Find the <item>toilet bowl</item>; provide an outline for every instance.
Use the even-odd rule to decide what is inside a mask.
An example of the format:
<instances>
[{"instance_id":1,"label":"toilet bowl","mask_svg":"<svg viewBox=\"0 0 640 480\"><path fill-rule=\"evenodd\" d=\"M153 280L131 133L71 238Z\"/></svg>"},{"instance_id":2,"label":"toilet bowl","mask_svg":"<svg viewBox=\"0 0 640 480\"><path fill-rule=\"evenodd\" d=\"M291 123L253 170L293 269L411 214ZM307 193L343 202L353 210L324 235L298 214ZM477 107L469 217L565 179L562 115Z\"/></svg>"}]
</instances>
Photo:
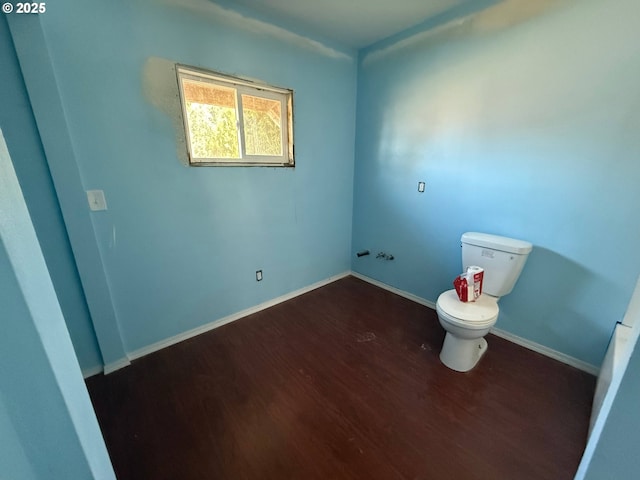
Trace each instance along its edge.
<instances>
[{"instance_id":1,"label":"toilet bowl","mask_svg":"<svg viewBox=\"0 0 640 480\"><path fill-rule=\"evenodd\" d=\"M461 240L463 271L472 265L484 269L483 293L473 302L462 302L454 289L446 291L439 296L435 306L440 324L447 331L440 357L444 365L459 372L470 371L487 351L487 343L484 337L499 318L498 299L511 292L518 279L532 248L531 243L506 237L476 232L467 232L462 235Z\"/></svg>"},{"instance_id":2,"label":"toilet bowl","mask_svg":"<svg viewBox=\"0 0 640 480\"><path fill-rule=\"evenodd\" d=\"M499 309L496 298L483 294L474 302L463 303L459 300L455 290L448 290L441 294L436 303L436 309L439 321L446 332L444 343L440 355L440 360L448 367L456 371L463 372L469 371L476 365L487 349L487 343L484 337L496 322L498 317Z\"/></svg>"}]
</instances>

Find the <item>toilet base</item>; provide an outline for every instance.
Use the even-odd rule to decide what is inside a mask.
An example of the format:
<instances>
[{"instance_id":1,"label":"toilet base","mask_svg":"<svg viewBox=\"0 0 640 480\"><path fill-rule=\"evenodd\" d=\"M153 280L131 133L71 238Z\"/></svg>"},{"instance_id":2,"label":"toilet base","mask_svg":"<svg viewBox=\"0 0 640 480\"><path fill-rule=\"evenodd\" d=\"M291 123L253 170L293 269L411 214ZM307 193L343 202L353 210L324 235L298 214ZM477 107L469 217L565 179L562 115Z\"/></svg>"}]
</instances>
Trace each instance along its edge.
<instances>
[{"instance_id":1,"label":"toilet base","mask_svg":"<svg viewBox=\"0 0 640 480\"><path fill-rule=\"evenodd\" d=\"M484 338L466 339L457 337L447 331L440 355L440 359L444 365L453 370L460 372L465 372L474 368L487 349L487 342Z\"/></svg>"}]
</instances>

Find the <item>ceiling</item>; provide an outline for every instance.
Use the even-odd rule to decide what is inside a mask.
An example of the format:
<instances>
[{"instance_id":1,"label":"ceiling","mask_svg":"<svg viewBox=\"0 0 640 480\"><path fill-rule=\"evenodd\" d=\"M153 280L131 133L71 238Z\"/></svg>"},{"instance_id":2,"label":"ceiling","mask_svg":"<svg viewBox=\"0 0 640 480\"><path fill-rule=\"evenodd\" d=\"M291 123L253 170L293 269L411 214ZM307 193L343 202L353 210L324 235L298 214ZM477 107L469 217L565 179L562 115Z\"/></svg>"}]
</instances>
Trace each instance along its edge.
<instances>
[{"instance_id":1,"label":"ceiling","mask_svg":"<svg viewBox=\"0 0 640 480\"><path fill-rule=\"evenodd\" d=\"M310 35L317 35L334 40L345 46L356 48L364 47L425 21L464 3L469 3L474 0L233 0L232 4L241 5L255 11L297 26L298 32L304 32Z\"/></svg>"}]
</instances>

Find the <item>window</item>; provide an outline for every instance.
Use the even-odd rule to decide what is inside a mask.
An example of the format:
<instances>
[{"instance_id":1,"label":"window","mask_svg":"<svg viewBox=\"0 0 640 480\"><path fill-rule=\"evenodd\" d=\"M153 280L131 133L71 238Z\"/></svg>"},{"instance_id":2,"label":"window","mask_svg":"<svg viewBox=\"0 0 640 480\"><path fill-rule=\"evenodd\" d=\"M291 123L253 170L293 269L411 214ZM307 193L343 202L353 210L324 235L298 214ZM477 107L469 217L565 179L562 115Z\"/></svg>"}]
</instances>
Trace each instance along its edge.
<instances>
[{"instance_id":1,"label":"window","mask_svg":"<svg viewBox=\"0 0 640 480\"><path fill-rule=\"evenodd\" d=\"M293 166L292 103L292 91L260 84L237 78L177 65L177 72L190 165L263 166Z\"/></svg>"}]
</instances>

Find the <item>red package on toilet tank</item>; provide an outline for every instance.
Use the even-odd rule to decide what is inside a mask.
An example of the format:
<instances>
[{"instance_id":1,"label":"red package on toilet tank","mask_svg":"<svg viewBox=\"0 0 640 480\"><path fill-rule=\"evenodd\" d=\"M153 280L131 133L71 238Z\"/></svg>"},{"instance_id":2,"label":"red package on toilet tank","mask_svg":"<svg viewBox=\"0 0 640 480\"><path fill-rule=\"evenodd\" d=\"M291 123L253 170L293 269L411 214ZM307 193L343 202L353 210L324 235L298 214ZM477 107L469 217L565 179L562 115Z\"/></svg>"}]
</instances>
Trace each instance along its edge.
<instances>
[{"instance_id":1,"label":"red package on toilet tank","mask_svg":"<svg viewBox=\"0 0 640 480\"><path fill-rule=\"evenodd\" d=\"M456 278L453 283L460 301L465 302L475 302L477 298L479 298L482 293L482 289L484 274L484 270L480 267L472 266L467 268L467 271Z\"/></svg>"},{"instance_id":2,"label":"red package on toilet tank","mask_svg":"<svg viewBox=\"0 0 640 480\"><path fill-rule=\"evenodd\" d=\"M460 301L465 302L469 301L469 287L466 274L461 274L455 278L453 284L460 300Z\"/></svg>"}]
</instances>

